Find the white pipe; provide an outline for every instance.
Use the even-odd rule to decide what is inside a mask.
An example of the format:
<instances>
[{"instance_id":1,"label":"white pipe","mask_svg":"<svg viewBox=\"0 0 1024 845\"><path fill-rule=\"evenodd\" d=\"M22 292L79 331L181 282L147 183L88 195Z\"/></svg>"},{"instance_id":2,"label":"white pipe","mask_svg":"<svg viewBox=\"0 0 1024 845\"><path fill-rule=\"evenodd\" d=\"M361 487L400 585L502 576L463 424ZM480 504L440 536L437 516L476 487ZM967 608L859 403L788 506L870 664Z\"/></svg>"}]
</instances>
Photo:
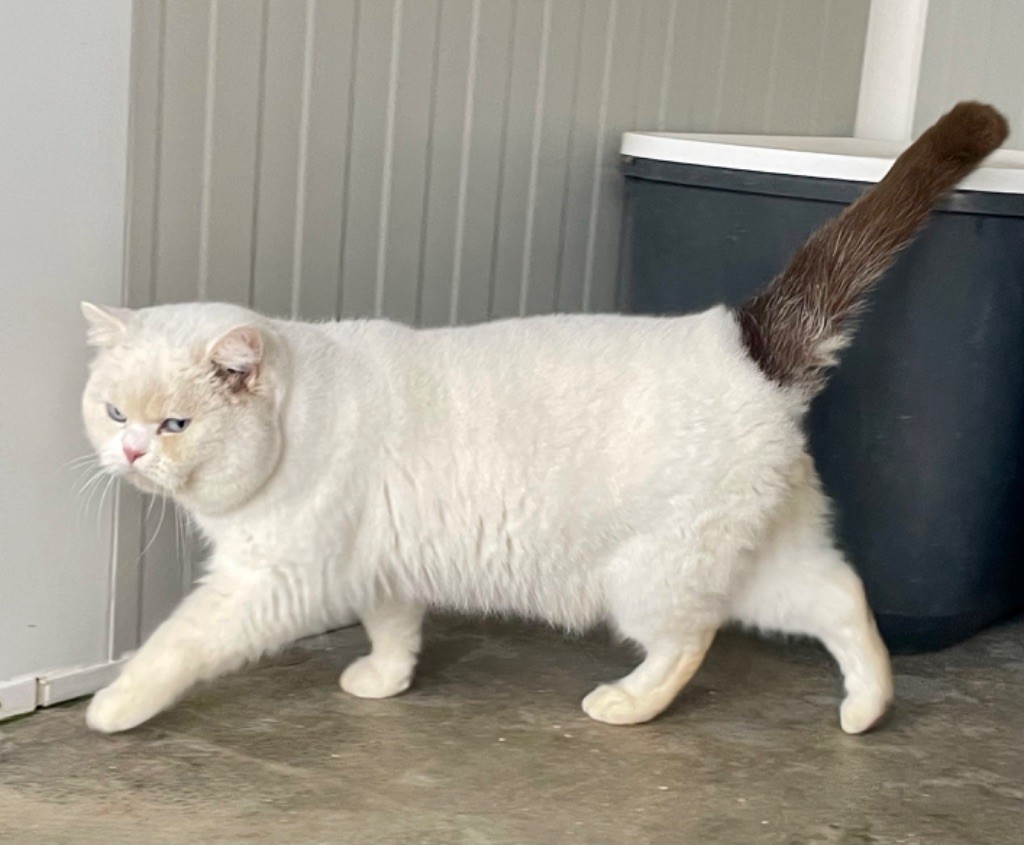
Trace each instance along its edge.
<instances>
[{"instance_id":1,"label":"white pipe","mask_svg":"<svg viewBox=\"0 0 1024 845\"><path fill-rule=\"evenodd\" d=\"M854 134L860 138L906 141L911 140L920 74L929 0L871 0Z\"/></svg>"}]
</instances>

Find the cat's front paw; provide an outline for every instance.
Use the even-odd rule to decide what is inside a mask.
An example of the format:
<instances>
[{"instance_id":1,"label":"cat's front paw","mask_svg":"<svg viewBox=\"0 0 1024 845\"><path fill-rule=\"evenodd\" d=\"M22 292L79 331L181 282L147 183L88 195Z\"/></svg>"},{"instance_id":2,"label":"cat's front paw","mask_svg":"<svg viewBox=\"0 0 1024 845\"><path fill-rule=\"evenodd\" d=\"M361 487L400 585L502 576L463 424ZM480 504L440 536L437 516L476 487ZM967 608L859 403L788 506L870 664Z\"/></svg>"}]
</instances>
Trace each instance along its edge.
<instances>
[{"instance_id":1,"label":"cat's front paw","mask_svg":"<svg viewBox=\"0 0 1024 845\"><path fill-rule=\"evenodd\" d=\"M89 728L104 733L114 733L131 729L148 720L162 709L162 705L153 694L143 687L118 681L95 694L86 711L86 722Z\"/></svg>"},{"instance_id":2,"label":"cat's front paw","mask_svg":"<svg viewBox=\"0 0 1024 845\"><path fill-rule=\"evenodd\" d=\"M390 697L405 691L411 685L413 665L407 662L388 661L369 655L357 659L346 668L340 678L340 685L343 690L351 695L361 698L376 699Z\"/></svg>"}]
</instances>

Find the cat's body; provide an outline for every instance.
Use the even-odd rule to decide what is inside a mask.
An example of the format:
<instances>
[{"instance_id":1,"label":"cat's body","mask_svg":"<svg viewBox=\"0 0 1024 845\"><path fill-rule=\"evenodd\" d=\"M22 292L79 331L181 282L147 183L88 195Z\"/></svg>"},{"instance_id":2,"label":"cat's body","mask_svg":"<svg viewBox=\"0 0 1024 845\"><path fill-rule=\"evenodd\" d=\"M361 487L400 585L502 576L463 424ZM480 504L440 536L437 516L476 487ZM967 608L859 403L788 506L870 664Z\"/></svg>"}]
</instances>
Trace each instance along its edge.
<instances>
[{"instance_id":1,"label":"cat's body","mask_svg":"<svg viewBox=\"0 0 1024 845\"><path fill-rule=\"evenodd\" d=\"M300 344L305 361L316 348L318 366L295 371L282 407L287 451L261 493L225 516L197 514L197 522L222 552L232 548L270 562L291 558L316 584L331 582L328 594L362 606L381 585L401 599L456 609L526 615L578 630L607 619L609 598L617 593L609 567L635 543L661 545L672 563L661 572L655 562L637 567L635 577L644 582L679 582L672 601L689 612L722 616L744 555L723 555L725 547L751 548L780 502L791 493L802 452L798 406L765 381L742 347L734 317L721 307L702 314L671 319L550 317L470 328L417 331L386 322L307 325L268 320L259 324L293 360ZM702 557L684 549L695 542L719 549L712 571L700 571ZM171 306L187 324L202 318L202 306Z\"/></svg>"},{"instance_id":2,"label":"cat's body","mask_svg":"<svg viewBox=\"0 0 1024 845\"><path fill-rule=\"evenodd\" d=\"M94 344L103 347L82 403L89 431L105 465L146 488L162 490L188 509L214 548L203 582L89 707L89 725L106 732L131 728L170 704L195 681L215 676L299 636L328 629L353 608L367 627L374 651L345 670L342 687L365 698L393 695L408 687L414 670L422 613L426 607L521 615L579 631L604 621L643 648L647 659L630 676L587 695L583 708L596 719L616 723L642 722L660 713L695 672L718 627L729 621L820 638L835 656L846 678L843 729L860 733L882 717L892 693L888 661L858 579L831 542L828 513L801 431L801 419L843 332L807 307L802 326L815 345L773 345L773 321L792 319L791 307L757 300L738 316L722 307L679 318L560 316L423 332L382 321L318 325L266 319L234 306L192 304L129 313L89 311ZM909 205L925 208L889 253L911 237L935 198L988 151L979 148ZM780 299L794 296L783 277L771 291ZM886 264L869 255L871 280ZM967 115L991 131L992 116Z\"/></svg>"}]
</instances>

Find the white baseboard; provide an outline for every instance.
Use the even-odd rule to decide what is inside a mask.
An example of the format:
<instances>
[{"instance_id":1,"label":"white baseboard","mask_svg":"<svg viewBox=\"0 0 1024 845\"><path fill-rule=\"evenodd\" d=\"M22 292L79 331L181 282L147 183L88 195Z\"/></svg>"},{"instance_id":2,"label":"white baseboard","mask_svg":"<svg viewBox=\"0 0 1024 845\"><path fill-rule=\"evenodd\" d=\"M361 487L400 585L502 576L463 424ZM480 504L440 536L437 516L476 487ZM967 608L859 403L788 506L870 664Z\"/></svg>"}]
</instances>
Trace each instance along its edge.
<instances>
[{"instance_id":1,"label":"white baseboard","mask_svg":"<svg viewBox=\"0 0 1024 845\"><path fill-rule=\"evenodd\" d=\"M114 680L126 658L120 660L84 667L73 667L49 672L36 676L27 676L0 682L0 721L30 712L41 707L45 707L94 693Z\"/></svg>"},{"instance_id":2,"label":"white baseboard","mask_svg":"<svg viewBox=\"0 0 1024 845\"><path fill-rule=\"evenodd\" d=\"M0 721L35 710L37 706L37 687L38 679L33 676L26 676L0 682Z\"/></svg>"},{"instance_id":3,"label":"white baseboard","mask_svg":"<svg viewBox=\"0 0 1024 845\"><path fill-rule=\"evenodd\" d=\"M37 701L39 707L45 707L65 701L91 694L106 686L116 678L126 658L120 660L87 667L80 667L49 673L38 678Z\"/></svg>"},{"instance_id":4,"label":"white baseboard","mask_svg":"<svg viewBox=\"0 0 1024 845\"><path fill-rule=\"evenodd\" d=\"M125 653L119 660L88 666L72 667L34 675L24 676L0 682L0 721L31 712L38 708L42 708L91 694L106 686L116 678L123 664L133 653ZM332 630L357 625L358 620L353 613L338 621Z\"/></svg>"}]
</instances>

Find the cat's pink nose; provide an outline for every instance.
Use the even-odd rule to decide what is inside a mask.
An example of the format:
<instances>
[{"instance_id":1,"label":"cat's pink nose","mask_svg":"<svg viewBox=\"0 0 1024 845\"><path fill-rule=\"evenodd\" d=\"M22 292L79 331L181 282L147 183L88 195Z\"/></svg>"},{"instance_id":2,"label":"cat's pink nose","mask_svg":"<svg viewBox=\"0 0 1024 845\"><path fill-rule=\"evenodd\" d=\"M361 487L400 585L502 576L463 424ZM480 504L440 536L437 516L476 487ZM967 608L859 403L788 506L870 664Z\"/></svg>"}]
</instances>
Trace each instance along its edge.
<instances>
[{"instance_id":1,"label":"cat's pink nose","mask_svg":"<svg viewBox=\"0 0 1024 845\"><path fill-rule=\"evenodd\" d=\"M145 450L138 450L128 445L124 445L123 450L129 464L133 464L141 457L146 454Z\"/></svg>"}]
</instances>

